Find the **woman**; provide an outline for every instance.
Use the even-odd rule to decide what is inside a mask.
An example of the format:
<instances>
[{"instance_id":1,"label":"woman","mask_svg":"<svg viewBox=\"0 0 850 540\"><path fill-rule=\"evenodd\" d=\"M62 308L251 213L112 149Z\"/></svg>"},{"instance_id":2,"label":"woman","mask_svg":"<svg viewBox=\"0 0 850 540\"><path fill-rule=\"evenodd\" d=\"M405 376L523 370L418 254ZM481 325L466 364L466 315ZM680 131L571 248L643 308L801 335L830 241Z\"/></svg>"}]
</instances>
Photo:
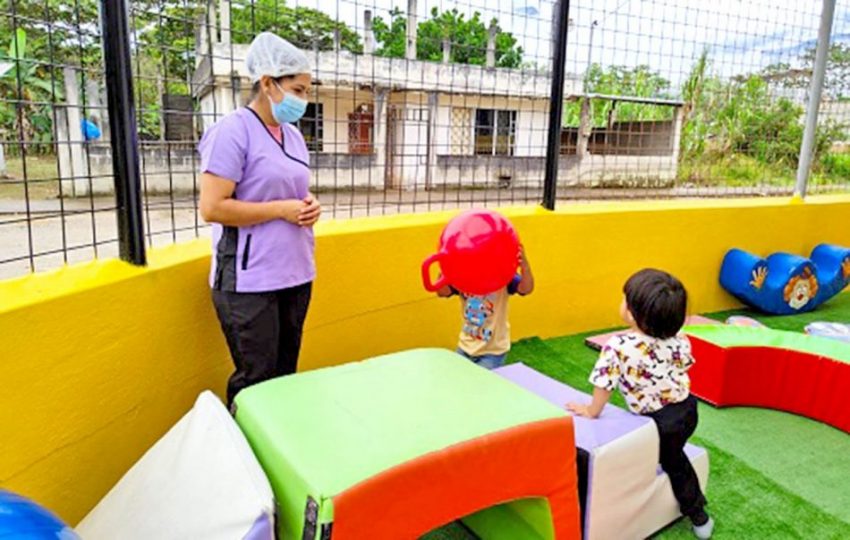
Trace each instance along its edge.
<instances>
[{"instance_id":1,"label":"woman","mask_svg":"<svg viewBox=\"0 0 850 540\"><path fill-rule=\"evenodd\" d=\"M214 253L210 277L213 301L236 368L227 386L228 406L241 389L274 377L295 373L303 328L315 275L313 226L321 214L321 205L309 192L309 154L302 135L293 125L304 113L311 84L310 65L305 55L288 42L271 33L263 33L254 38L245 61L254 87L249 105L226 116L207 131L199 145L201 160L201 185L200 212L204 220L213 224Z\"/></svg>"}]
</instances>

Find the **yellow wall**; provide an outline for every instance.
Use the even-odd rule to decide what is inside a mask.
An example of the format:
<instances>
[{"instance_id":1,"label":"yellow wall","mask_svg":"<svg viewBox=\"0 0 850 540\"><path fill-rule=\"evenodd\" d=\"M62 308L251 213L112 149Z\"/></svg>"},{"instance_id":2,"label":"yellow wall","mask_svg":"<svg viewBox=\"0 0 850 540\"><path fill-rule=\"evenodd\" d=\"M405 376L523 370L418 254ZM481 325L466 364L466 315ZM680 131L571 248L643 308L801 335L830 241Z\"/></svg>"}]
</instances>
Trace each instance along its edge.
<instances>
[{"instance_id":1,"label":"yellow wall","mask_svg":"<svg viewBox=\"0 0 850 540\"><path fill-rule=\"evenodd\" d=\"M209 248L205 240L152 251L150 267L138 269L117 261L96 262L0 283L0 485L25 494L55 510L70 523L76 523L140 455L186 411L204 387L221 393L231 366L210 302L206 281ZM512 300L513 338L536 335L546 337L617 325L621 285L631 272L645 266L661 267L681 277L691 294L694 312L716 311L736 305L717 285L718 268L726 250L734 246L764 254L781 250L805 254L820 241L850 245L850 197L813 198L801 206L781 200L682 201L645 203L575 204L553 213L534 208L506 209L524 241L538 284L534 295ZM325 222L318 229L318 277L306 330L301 369L310 369L417 346L453 346L460 323L457 299L442 300L425 293L419 281L419 262L434 250L441 228L451 213Z\"/></svg>"}]
</instances>

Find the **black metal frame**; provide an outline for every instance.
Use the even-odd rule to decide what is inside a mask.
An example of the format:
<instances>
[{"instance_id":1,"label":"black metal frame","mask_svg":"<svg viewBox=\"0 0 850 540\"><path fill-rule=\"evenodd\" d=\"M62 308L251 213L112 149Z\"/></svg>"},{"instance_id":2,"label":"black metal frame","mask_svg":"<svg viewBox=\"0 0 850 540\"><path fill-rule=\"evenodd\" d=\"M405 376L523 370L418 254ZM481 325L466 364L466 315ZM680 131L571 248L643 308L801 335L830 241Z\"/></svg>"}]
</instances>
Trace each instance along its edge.
<instances>
[{"instance_id":1,"label":"black metal frame","mask_svg":"<svg viewBox=\"0 0 850 540\"><path fill-rule=\"evenodd\" d=\"M136 265L146 265L138 145L137 125L133 95L133 76L130 51L130 41L128 19L128 8L126 0L101 0L101 22L106 79L115 190L117 210L119 252L121 259Z\"/></svg>"},{"instance_id":2,"label":"black metal frame","mask_svg":"<svg viewBox=\"0 0 850 540\"><path fill-rule=\"evenodd\" d=\"M553 63L550 99L549 121L547 141L546 160L542 205L547 209L554 210L557 196L557 186L558 164L560 151L563 109L564 86L566 67L566 50L568 33L570 4L569 0L558 0L558 7L553 23L555 30L553 37L557 41L553 57Z\"/></svg>"}]
</instances>

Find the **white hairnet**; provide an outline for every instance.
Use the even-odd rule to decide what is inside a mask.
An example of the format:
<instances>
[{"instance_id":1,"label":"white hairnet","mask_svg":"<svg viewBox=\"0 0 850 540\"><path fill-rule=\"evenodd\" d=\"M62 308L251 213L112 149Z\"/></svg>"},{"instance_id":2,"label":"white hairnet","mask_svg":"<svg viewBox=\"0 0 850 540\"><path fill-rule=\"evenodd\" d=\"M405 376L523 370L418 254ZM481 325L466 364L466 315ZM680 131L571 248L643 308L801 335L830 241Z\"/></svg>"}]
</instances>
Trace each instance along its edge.
<instances>
[{"instance_id":1,"label":"white hairnet","mask_svg":"<svg viewBox=\"0 0 850 540\"><path fill-rule=\"evenodd\" d=\"M292 75L311 73L311 67L306 55L289 42L270 32L263 32L255 37L250 46L246 58L246 66L251 79L252 83L258 82L263 75L275 78Z\"/></svg>"}]
</instances>

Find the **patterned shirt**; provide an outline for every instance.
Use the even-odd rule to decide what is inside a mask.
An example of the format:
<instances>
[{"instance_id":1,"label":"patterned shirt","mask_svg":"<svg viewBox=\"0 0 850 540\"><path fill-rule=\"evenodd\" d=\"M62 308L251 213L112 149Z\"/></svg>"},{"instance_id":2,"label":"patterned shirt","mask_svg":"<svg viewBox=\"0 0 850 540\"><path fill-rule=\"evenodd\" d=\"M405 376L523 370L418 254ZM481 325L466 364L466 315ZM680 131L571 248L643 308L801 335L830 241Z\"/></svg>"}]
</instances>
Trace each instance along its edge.
<instances>
[{"instance_id":1,"label":"patterned shirt","mask_svg":"<svg viewBox=\"0 0 850 540\"><path fill-rule=\"evenodd\" d=\"M694 362L689 341L683 334L667 339L657 339L635 331L630 331L611 338L603 348L589 379L594 386L609 391L619 388L630 410L637 414L646 414L658 411L668 404L681 402L689 396L690 380L687 372Z\"/></svg>"},{"instance_id":2,"label":"patterned shirt","mask_svg":"<svg viewBox=\"0 0 850 540\"><path fill-rule=\"evenodd\" d=\"M462 311L463 323L459 338L459 348L470 356L475 357L486 355L500 355L506 353L510 350L510 325L508 321L508 297L516 293L521 278L518 274L507 287L486 295L469 295L456 291L452 291L460 296L462 303Z\"/></svg>"}]
</instances>

